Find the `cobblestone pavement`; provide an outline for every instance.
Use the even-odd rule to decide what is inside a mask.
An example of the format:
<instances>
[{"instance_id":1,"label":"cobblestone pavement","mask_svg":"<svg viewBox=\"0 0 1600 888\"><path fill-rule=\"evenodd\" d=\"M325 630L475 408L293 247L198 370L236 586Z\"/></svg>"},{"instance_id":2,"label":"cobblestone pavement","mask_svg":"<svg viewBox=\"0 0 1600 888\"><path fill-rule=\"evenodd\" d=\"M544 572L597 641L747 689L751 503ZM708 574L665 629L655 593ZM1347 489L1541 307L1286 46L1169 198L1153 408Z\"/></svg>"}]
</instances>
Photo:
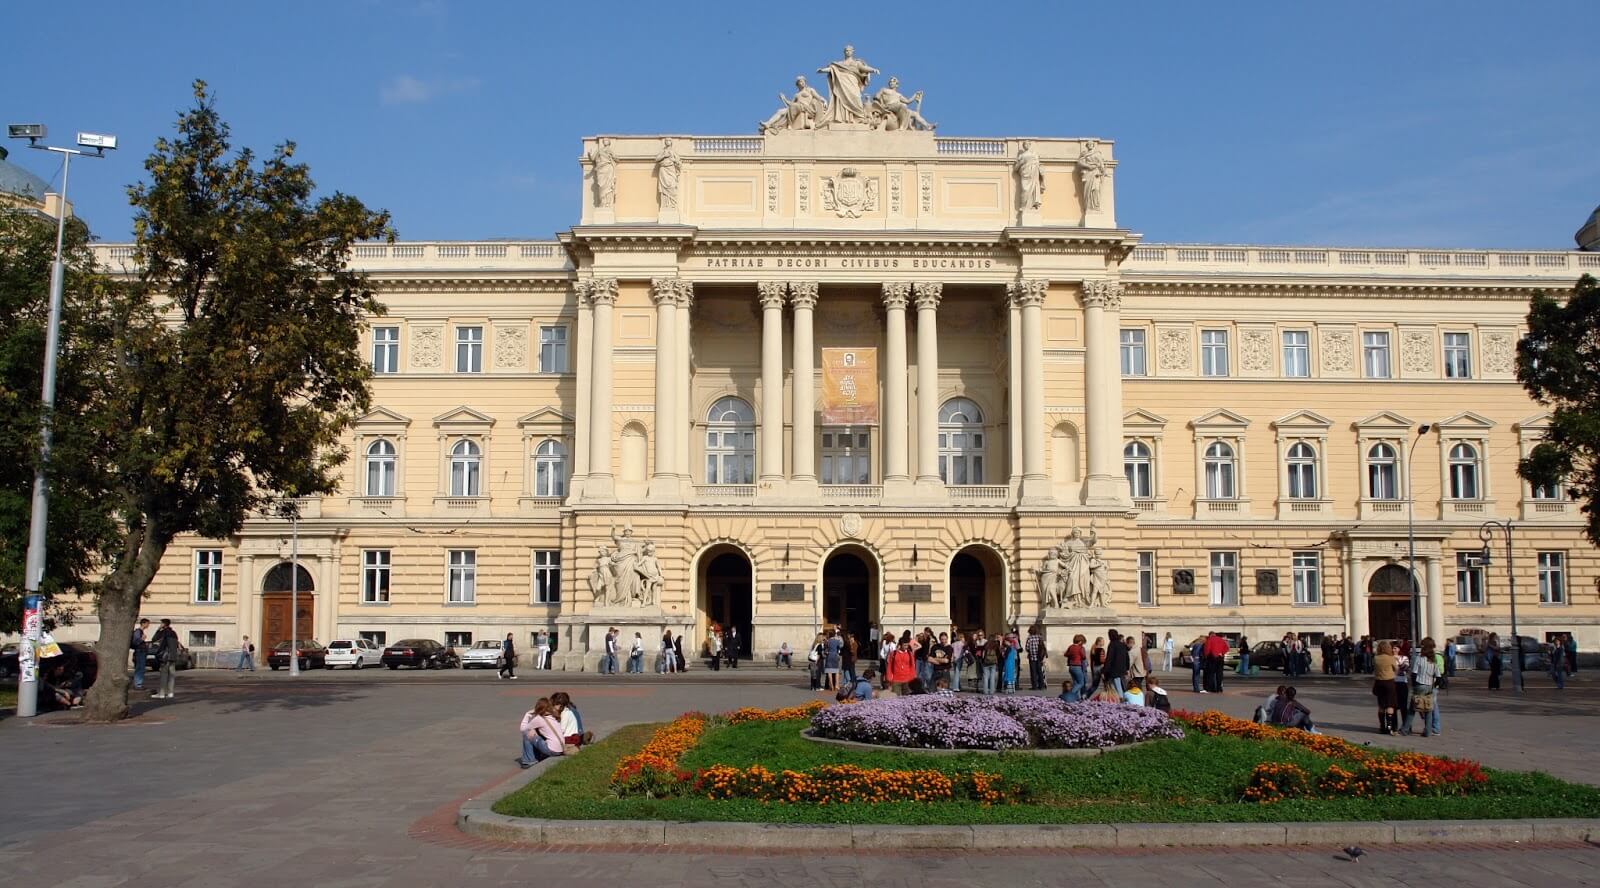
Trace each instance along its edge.
<instances>
[{"instance_id":1,"label":"cobblestone pavement","mask_svg":"<svg viewBox=\"0 0 1600 888\"><path fill-rule=\"evenodd\" d=\"M0 721L7 814L0 822L0 882L59 886L297 884L326 886L548 884L751 886L970 886L974 861L951 853L874 853L822 848L763 854L647 848L537 850L473 840L453 828L458 801L515 773L515 721L533 698L561 688L573 692L591 728L603 733L625 723L665 719L684 710L786 705L812 698L797 673L744 670L670 677L527 675L513 684L491 673L312 673L293 679L283 674L184 673L175 702L137 700L135 719L112 727L74 725L67 714ZM981 865L1007 885L1361 886L1449 884L1533 886L1600 884L1600 854L1586 846L1373 849L1357 863L1328 848L988 854ZM1298 685L1318 720L1332 732L1363 740L1472 756L1498 767L1539 768L1573 779L1600 782L1584 765L1600 743L1589 729L1600 709L1578 680L1560 698L1547 682L1532 682L1525 697L1492 696L1464 677L1444 700L1445 734L1435 739L1376 737L1366 682L1313 676ZM1223 695L1192 695L1185 674L1170 683L1176 706L1246 714L1280 679L1235 680Z\"/></svg>"}]
</instances>

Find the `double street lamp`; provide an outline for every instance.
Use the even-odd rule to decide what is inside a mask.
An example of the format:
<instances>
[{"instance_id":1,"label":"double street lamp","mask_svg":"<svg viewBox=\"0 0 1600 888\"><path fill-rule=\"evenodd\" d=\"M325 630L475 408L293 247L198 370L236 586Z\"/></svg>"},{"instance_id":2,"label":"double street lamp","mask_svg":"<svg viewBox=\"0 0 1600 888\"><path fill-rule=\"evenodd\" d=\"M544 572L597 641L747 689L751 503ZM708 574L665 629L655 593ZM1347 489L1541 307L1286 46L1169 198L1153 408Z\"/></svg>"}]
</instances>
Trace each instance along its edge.
<instances>
[{"instance_id":1,"label":"double street lamp","mask_svg":"<svg viewBox=\"0 0 1600 888\"><path fill-rule=\"evenodd\" d=\"M1508 598L1510 609L1510 621L1513 646L1513 684L1515 692L1519 694L1524 691L1523 670L1523 650L1517 624L1515 575L1513 569L1513 524L1509 519L1503 522L1494 520L1485 521L1481 526L1479 532L1483 547L1475 560L1483 573L1484 597L1487 601L1487 582L1489 570L1493 560L1491 547L1496 531L1502 532L1505 538L1505 564L1508 583Z\"/></svg>"},{"instance_id":2,"label":"double street lamp","mask_svg":"<svg viewBox=\"0 0 1600 888\"><path fill-rule=\"evenodd\" d=\"M47 468L52 446L52 415L55 404L56 379L65 271L63 253L68 200L67 190L71 159L75 156L103 157L105 151L116 149L116 136L83 132L77 134L77 148L41 144L48 132L43 124L14 124L7 127L9 138L26 138L32 148L61 154L62 164L59 204L56 208L57 231L50 283L48 322L41 395L40 444L32 492L29 539L26 555L24 583L26 597L24 635L19 651L18 717L31 717L37 714L38 670L36 653L41 631L39 592L45 568L48 515L48 489Z\"/></svg>"},{"instance_id":3,"label":"double street lamp","mask_svg":"<svg viewBox=\"0 0 1600 888\"><path fill-rule=\"evenodd\" d=\"M1420 587L1415 568L1415 550L1414 493L1412 487L1412 471L1414 452L1416 447L1432 428L1429 424L1421 424L1416 431L1416 436L1409 447L1405 463L1407 514L1408 546L1407 556L1411 598L1411 629L1410 634L1411 648L1414 652L1419 646L1419 627L1422 617L1422 609L1420 599ZM1440 594L1438 590L1433 590L1432 594Z\"/></svg>"}]
</instances>

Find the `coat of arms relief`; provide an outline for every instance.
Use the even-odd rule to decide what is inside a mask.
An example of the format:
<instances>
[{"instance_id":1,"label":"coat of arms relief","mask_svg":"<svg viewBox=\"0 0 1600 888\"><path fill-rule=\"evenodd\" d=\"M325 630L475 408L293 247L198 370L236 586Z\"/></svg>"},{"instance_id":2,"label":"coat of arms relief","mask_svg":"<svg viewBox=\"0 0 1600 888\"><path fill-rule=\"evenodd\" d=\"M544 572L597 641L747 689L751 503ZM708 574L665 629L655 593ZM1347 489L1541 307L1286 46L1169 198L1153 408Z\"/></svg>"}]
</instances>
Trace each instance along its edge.
<instances>
[{"instance_id":1,"label":"coat of arms relief","mask_svg":"<svg viewBox=\"0 0 1600 888\"><path fill-rule=\"evenodd\" d=\"M838 177L828 176L823 177L822 200L824 209L834 211L839 218L859 218L863 213L877 211L879 203L879 181L875 178L863 178L855 168L843 168Z\"/></svg>"}]
</instances>

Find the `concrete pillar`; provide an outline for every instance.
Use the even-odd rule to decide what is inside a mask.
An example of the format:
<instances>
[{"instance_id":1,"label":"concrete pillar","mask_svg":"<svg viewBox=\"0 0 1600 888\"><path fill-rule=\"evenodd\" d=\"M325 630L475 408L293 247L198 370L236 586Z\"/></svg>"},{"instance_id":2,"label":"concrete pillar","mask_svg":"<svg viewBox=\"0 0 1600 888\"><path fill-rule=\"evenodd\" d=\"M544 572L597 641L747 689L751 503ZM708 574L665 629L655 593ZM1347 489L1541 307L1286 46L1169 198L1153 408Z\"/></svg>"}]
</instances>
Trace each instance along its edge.
<instances>
[{"instance_id":1,"label":"concrete pillar","mask_svg":"<svg viewBox=\"0 0 1600 888\"><path fill-rule=\"evenodd\" d=\"M692 429L695 419L696 408L692 400L691 391L692 354L690 312L693 304L694 288L692 282L680 280L677 287L678 307L676 320L677 328L677 378L678 435L677 464L676 471L680 477L686 495L692 492L693 467L691 458L692 448Z\"/></svg>"},{"instance_id":2,"label":"concrete pillar","mask_svg":"<svg viewBox=\"0 0 1600 888\"><path fill-rule=\"evenodd\" d=\"M574 368L576 380L576 408L574 416L574 443L572 477L569 486L569 500L575 502L581 499L582 487L589 470L589 450L590 446L589 425L591 421L590 411L592 355L592 305L589 298L589 280L577 280L574 284L578 308Z\"/></svg>"},{"instance_id":3,"label":"concrete pillar","mask_svg":"<svg viewBox=\"0 0 1600 888\"><path fill-rule=\"evenodd\" d=\"M918 319L917 342L918 367L917 440L918 452L916 486L930 488L942 488L943 484L938 474L937 447L939 396L937 329L937 310L942 294L942 282L917 282L914 287Z\"/></svg>"},{"instance_id":4,"label":"concrete pillar","mask_svg":"<svg viewBox=\"0 0 1600 888\"><path fill-rule=\"evenodd\" d=\"M1044 424L1045 402L1042 336L1042 305L1048 291L1048 281L1037 279L1017 281L1013 290L1013 301L1019 305L1022 318L1022 420L1021 424L1023 467L1021 501L1030 505L1053 502L1053 493L1044 460Z\"/></svg>"},{"instance_id":5,"label":"concrete pillar","mask_svg":"<svg viewBox=\"0 0 1600 888\"><path fill-rule=\"evenodd\" d=\"M817 482L815 452L815 385L813 323L818 291L817 282L790 282L789 287L793 312L793 357L792 412L793 463L791 470L793 492L799 495L814 494Z\"/></svg>"},{"instance_id":6,"label":"concrete pillar","mask_svg":"<svg viewBox=\"0 0 1600 888\"><path fill-rule=\"evenodd\" d=\"M1120 305L1124 288L1121 283L1096 280L1083 282L1082 295L1085 315L1088 472L1084 489L1084 505L1131 507L1128 484L1119 468L1122 437L1119 349Z\"/></svg>"},{"instance_id":7,"label":"concrete pillar","mask_svg":"<svg viewBox=\"0 0 1600 888\"><path fill-rule=\"evenodd\" d=\"M612 313L617 291L617 280L612 278L590 280L589 295L593 314L592 319L590 417L590 463L583 494L584 501L615 501L615 483L612 469L613 355Z\"/></svg>"},{"instance_id":8,"label":"concrete pillar","mask_svg":"<svg viewBox=\"0 0 1600 888\"><path fill-rule=\"evenodd\" d=\"M881 426L885 494L906 492L910 482L908 466L908 379L906 309L912 286L904 282L887 282L882 285L882 296L886 312L886 341L883 374L885 394L885 408Z\"/></svg>"},{"instance_id":9,"label":"concrete pillar","mask_svg":"<svg viewBox=\"0 0 1600 888\"><path fill-rule=\"evenodd\" d=\"M676 449L680 437L677 432L679 418L677 405L679 361L677 354L677 279L664 278L652 280L652 297L656 306L656 341L654 395L655 400L654 469L650 477L648 498L653 501L675 501L680 498L681 486L677 472L678 464Z\"/></svg>"},{"instance_id":10,"label":"concrete pillar","mask_svg":"<svg viewBox=\"0 0 1600 888\"><path fill-rule=\"evenodd\" d=\"M1008 482L1014 494L1020 486L1023 460L1021 427L1023 411L1022 398L1022 378L1021 311L1018 302L1008 298L1008 347L1009 351L1008 368L1008 410L1007 421L1009 454L1008 463Z\"/></svg>"},{"instance_id":11,"label":"concrete pillar","mask_svg":"<svg viewBox=\"0 0 1600 888\"><path fill-rule=\"evenodd\" d=\"M1360 564L1354 553L1353 549L1347 542L1344 554L1346 614L1350 635L1357 640L1368 633L1368 620L1366 595L1360 574Z\"/></svg>"},{"instance_id":12,"label":"concrete pillar","mask_svg":"<svg viewBox=\"0 0 1600 888\"><path fill-rule=\"evenodd\" d=\"M1426 561L1426 630L1426 634L1431 636L1435 641L1437 648L1442 651L1448 633L1445 626L1443 612L1444 592L1440 559L1436 557L1429 557Z\"/></svg>"},{"instance_id":13,"label":"concrete pillar","mask_svg":"<svg viewBox=\"0 0 1600 888\"><path fill-rule=\"evenodd\" d=\"M783 460L783 387L782 324L787 285L782 282L768 282L758 283L758 291L762 309L761 387L762 398L760 428L758 481L763 488L771 489L781 486L784 477Z\"/></svg>"}]
</instances>

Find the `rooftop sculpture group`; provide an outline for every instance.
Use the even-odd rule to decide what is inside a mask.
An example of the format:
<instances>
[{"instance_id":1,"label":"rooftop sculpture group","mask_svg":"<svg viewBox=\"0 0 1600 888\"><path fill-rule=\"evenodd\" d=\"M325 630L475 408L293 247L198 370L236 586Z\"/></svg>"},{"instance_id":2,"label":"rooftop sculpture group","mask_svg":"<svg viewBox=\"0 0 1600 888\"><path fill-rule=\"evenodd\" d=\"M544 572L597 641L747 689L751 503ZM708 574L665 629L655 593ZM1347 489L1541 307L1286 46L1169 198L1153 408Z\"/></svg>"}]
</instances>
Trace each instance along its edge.
<instances>
[{"instance_id":1,"label":"rooftop sculpture group","mask_svg":"<svg viewBox=\"0 0 1600 888\"><path fill-rule=\"evenodd\" d=\"M759 126L761 133L769 133L784 130L804 130L864 127L881 130L932 130L936 127L921 115L922 91L917 91L909 97L900 92L898 79L890 76L887 86L868 98L868 85L871 75L881 72L855 56L853 46L846 45L842 59L819 68L817 72L828 75L829 94L826 99L801 76L796 78L796 92L793 98L778 94L783 106Z\"/></svg>"}]
</instances>

